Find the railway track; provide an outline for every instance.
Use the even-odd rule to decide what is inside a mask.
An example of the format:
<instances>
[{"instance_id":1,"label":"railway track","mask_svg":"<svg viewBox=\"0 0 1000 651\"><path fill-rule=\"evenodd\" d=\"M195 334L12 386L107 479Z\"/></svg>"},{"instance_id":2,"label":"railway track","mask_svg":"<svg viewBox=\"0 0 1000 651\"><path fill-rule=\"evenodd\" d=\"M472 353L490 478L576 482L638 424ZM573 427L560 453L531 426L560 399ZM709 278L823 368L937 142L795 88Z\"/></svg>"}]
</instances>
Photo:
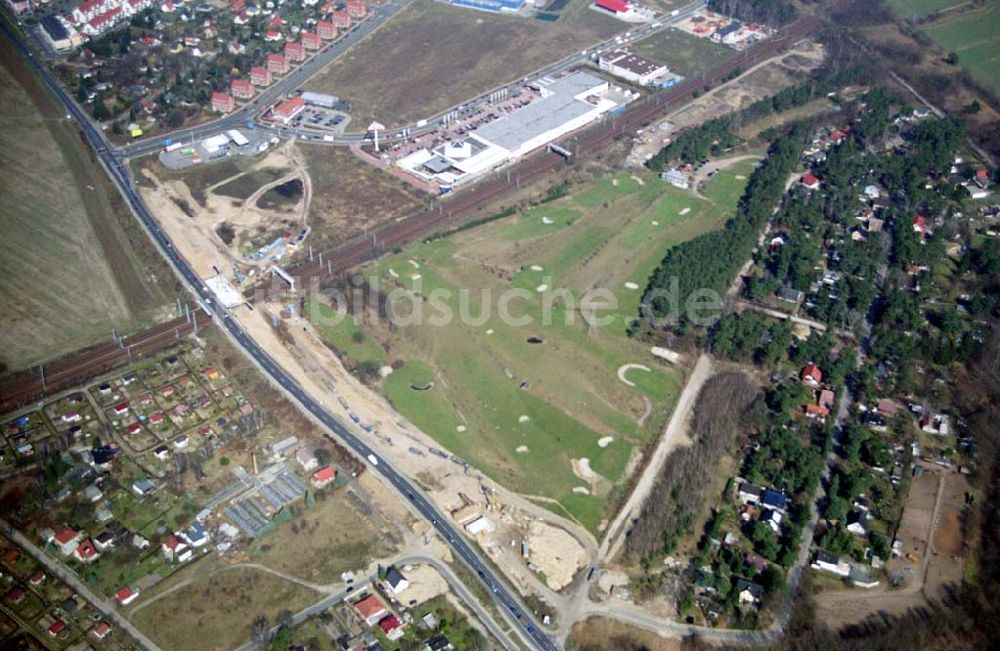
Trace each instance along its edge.
<instances>
[{"instance_id":1,"label":"railway track","mask_svg":"<svg viewBox=\"0 0 1000 651\"><path fill-rule=\"evenodd\" d=\"M178 318L152 327L144 331L123 337L121 346L114 342L108 342L49 364L33 372L24 372L13 375L0 382L0 411L6 411L24 406L46 395L67 388L119 366L161 350L191 333L194 327L183 317ZM196 310L194 314L199 328L210 325L213 319L201 310Z\"/></svg>"},{"instance_id":2,"label":"railway track","mask_svg":"<svg viewBox=\"0 0 1000 651\"><path fill-rule=\"evenodd\" d=\"M557 154L544 151L529 157L510 168L459 193L449 200L373 231L364 238L355 238L322 253L327 263L303 262L287 270L299 279L300 286L307 286L310 280L342 273L420 238L460 226L480 216L483 208L512 189L518 189L522 178L527 182L566 165L565 160ZM707 87L715 87L739 69L747 69L773 56L808 35L822 23L822 18L808 15L791 24L779 34L748 49L701 77L688 79L675 86L651 95L644 100L632 105L620 115L605 117L601 122L564 141L564 146L576 153L575 158L599 151L615 138L643 127L679 105L692 99ZM263 292L266 298L282 291L275 288Z\"/></svg>"}]
</instances>

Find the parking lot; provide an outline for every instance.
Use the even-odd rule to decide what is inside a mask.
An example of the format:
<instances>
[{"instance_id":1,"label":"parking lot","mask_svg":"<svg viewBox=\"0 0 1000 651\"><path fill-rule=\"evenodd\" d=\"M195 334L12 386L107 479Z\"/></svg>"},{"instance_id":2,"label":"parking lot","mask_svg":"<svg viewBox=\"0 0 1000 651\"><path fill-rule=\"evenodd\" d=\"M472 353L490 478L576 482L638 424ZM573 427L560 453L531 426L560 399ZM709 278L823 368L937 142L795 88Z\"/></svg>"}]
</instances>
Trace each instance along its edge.
<instances>
[{"instance_id":1,"label":"parking lot","mask_svg":"<svg viewBox=\"0 0 1000 651\"><path fill-rule=\"evenodd\" d=\"M337 133L342 133L350 122L350 117L347 112L347 108L336 107L330 108L309 105L291 122L291 126L298 129Z\"/></svg>"}]
</instances>

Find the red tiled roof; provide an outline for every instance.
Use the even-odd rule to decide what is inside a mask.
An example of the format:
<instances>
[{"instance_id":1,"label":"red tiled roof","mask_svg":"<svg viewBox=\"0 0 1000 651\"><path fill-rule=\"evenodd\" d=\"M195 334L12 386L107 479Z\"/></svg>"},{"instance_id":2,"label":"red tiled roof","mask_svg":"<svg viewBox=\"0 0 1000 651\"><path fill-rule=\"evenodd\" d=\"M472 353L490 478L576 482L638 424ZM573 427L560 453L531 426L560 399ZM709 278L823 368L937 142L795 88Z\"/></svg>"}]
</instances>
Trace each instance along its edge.
<instances>
[{"instance_id":1,"label":"red tiled roof","mask_svg":"<svg viewBox=\"0 0 1000 651\"><path fill-rule=\"evenodd\" d=\"M355 609L366 619L386 609L377 597L373 595L369 595L355 604Z\"/></svg>"},{"instance_id":2,"label":"red tiled roof","mask_svg":"<svg viewBox=\"0 0 1000 651\"><path fill-rule=\"evenodd\" d=\"M65 527L54 536L55 541L60 544L66 544L73 540L78 536L78 532L69 527Z\"/></svg>"},{"instance_id":3,"label":"red tiled roof","mask_svg":"<svg viewBox=\"0 0 1000 651\"><path fill-rule=\"evenodd\" d=\"M314 483L328 482L336 478L336 470L330 466L327 466L316 471L311 477L311 481Z\"/></svg>"},{"instance_id":4,"label":"red tiled roof","mask_svg":"<svg viewBox=\"0 0 1000 651\"><path fill-rule=\"evenodd\" d=\"M801 182L806 185L814 185L819 183L819 179L811 173L806 173L801 177Z\"/></svg>"},{"instance_id":5,"label":"red tiled roof","mask_svg":"<svg viewBox=\"0 0 1000 651\"><path fill-rule=\"evenodd\" d=\"M379 620L378 625L383 632L387 634L401 626L401 622L399 620L393 613Z\"/></svg>"},{"instance_id":6,"label":"red tiled roof","mask_svg":"<svg viewBox=\"0 0 1000 651\"><path fill-rule=\"evenodd\" d=\"M820 368L815 363L810 363L804 367L801 373L801 378L804 380L811 380L817 383L821 381L823 376Z\"/></svg>"}]
</instances>

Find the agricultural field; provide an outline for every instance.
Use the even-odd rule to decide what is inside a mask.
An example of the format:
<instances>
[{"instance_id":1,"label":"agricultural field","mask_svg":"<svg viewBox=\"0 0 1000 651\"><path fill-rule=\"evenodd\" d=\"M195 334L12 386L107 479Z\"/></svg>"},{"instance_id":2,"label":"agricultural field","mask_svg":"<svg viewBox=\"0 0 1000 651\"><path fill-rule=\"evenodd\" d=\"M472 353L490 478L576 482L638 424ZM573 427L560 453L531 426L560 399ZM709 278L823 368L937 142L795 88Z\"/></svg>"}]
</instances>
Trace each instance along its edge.
<instances>
[{"instance_id":1,"label":"agricultural field","mask_svg":"<svg viewBox=\"0 0 1000 651\"><path fill-rule=\"evenodd\" d=\"M133 237L142 242L145 238L81 143L78 134L13 53L3 46L3 65L0 69L0 99L14 117L0 134L0 192L6 198L0 216L4 236L0 244L0 290L7 306L0 320L0 363L9 368L20 368L109 338L113 327L122 333L153 320L159 307L170 301L139 257L148 253L149 244L134 244ZM162 283L173 280L161 262L156 271Z\"/></svg>"},{"instance_id":2,"label":"agricultural field","mask_svg":"<svg viewBox=\"0 0 1000 651\"><path fill-rule=\"evenodd\" d=\"M735 54L731 48L711 41L706 38L700 38L678 29L664 29L658 33L635 43L630 49L636 53L667 65L672 72L688 77L707 71L723 63Z\"/></svg>"},{"instance_id":3,"label":"agricultural field","mask_svg":"<svg viewBox=\"0 0 1000 651\"><path fill-rule=\"evenodd\" d=\"M287 609L295 612L322 598L319 594L308 588L261 571L247 568L219 568L215 572L199 573L178 584L176 589L145 605L134 608L130 618L135 625L163 648L199 650L232 649L250 640L254 619L264 615L272 625L281 611Z\"/></svg>"},{"instance_id":4,"label":"agricultural field","mask_svg":"<svg viewBox=\"0 0 1000 651\"><path fill-rule=\"evenodd\" d=\"M554 22L493 14L422 0L418 0L365 41L353 48L306 85L308 90L332 93L352 103L352 127L363 128L374 118L391 128L427 117L502 84L516 80L536 70L624 31L628 24L588 9L586 0L573 0L559 12L559 19Z\"/></svg>"},{"instance_id":5,"label":"agricultural field","mask_svg":"<svg viewBox=\"0 0 1000 651\"><path fill-rule=\"evenodd\" d=\"M911 20L915 19L945 10L958 5L963 4L963 0L889 0L889 4L904 18Z\"/></svg>"},{"instance_id":6,"label":"agricultural field","mask_svg":"<svg viewBox=\"0 0 1000 651\"><path fill-rule=\"evenodd\" d=\"M927 35L946 53L955 52L958 56L959 65L969 71L976 80L996 93L1000 93L1000 1L986 2L984 7L964 12L933 23L923 28Z\"/></svg>"},{"instance_id":7,"label":"agricultural field","mask_svg":"<svg viewBox=\"0 0 1000 651\"><path fill-rule=\"evenodd\" d=\"M540 499L543 504L595 530L606 513L608 495L622 479L634 451L654 441L672 408L684 373L652 356L647 348L625 336L646 281L668 247L720 226L736 204L752 162L744 161L711 179L703 196L670 187L651 174L632 176L624 172L573 188L571 195L445 238L419 243L365 269L372 283L395 296L392 303L399 327L388 328L385 321L358 323L351 317L335 324L330 306L314 298L308 314L348 363L373 370L390 363L396 370L381 381L381 389L396 409L455 454L466 459L509 488ZM583 318L582 296L594 287L608 290L610 307L599 314L603 322L592 327ZM507 306L513 318L528 318L532 323L521 326L499 315ZM417 308L423 311L423 323L403 323ZM437 320L448 309L456 318Z\"/></svg>"}]
</instances>

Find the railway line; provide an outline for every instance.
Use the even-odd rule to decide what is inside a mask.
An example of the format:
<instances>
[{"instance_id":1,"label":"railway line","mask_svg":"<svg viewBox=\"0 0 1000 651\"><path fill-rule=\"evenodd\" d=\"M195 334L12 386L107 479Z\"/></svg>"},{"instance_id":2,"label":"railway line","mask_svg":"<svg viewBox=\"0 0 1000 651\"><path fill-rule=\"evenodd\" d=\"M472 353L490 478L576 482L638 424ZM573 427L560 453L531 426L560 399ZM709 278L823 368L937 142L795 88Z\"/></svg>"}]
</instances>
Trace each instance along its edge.
<instances>
[{"instance_id":1,"label":"railway line","mask_svg":"<svg viewBox=\"0 0 1000 651\"><path fill-rule=\"evenodd\" d=\"M303 262L288 269L289 273L298 278L301 286L307 286L311 279L340 274L420 238L457 227L481 216L482 209L508 192L519 188L523 178L526 184L567 164L565 159L556 153L542 151L456 195L448 200L372 231L364 237L355 238L322 253L327 264L323 265L316 261ZM753 46L701 77L688 79L671 88L651 95L616 116L606 116L600 123L564 140L561 145L575 153L574 158L599 151L616 137L632 132L695 97L707 87L716 87L739 69L747 69L775 55L803 38L821 25L822 19L815 16L806 16L791 24L777 35ZM266 297L279 290L265 291Z\"/></svg>"},{"instance_id":2,"label":"railway line","mask_svg":"<svg viewBox=\"0 0 1000 651\"><path fill-rule=\"evenodd\" d=\"M33 372L18 373L0 382L0 412L24 406L47 394L67 388L119 366L161 350L190 334L194 329L191 323L182 316L172 320L152 327L144 331L121 338L121 346L116 342L109 342L51 363ZM213 319L201 310L197 310L193 312L198 328L210 325Z\"/></svg>"}]
</instances>

